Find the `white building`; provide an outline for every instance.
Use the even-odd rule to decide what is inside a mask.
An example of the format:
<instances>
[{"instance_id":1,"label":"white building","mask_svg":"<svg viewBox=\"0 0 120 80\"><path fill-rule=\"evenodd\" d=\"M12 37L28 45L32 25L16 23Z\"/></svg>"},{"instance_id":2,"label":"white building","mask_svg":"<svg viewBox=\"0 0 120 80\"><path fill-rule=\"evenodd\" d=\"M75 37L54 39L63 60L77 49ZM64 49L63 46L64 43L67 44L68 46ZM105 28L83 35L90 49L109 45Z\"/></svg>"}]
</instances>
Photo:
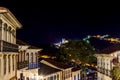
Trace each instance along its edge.
<instances>
[{"instance_id":1,"label":"white building","mask_svg":"<svg viewBox=\"0 0 120 80\"><path fill-rule=\"evenodd\" d=\"M19 54L17 60L17 70L18 68L17 73L17 79L19 80L23 79L24 80L33 80L31 79L35 77L33 76L38 76L38 71L40 67L39 65L38 58L39 51L43 50L33 46L31 46L24 42L20 40L17 40L17 44L19 45ZM37 80L39 79L34 79Z\"/></svg>"},{"instance_id":2,"label":"white building","mask_svg":"<svg viewBox=\"0 0 120 80\"><path fill-rule=\"evenodd\" d=\"M98 80L112 80L111 70L112 70L114 66L113 62L112 62L114 58L116 58L120 59L119 56L120 58L120 44L116 44L114 45L109 47L103 50L95 55L97 58L97 65L98 73L97 71L98 76Z\"/></svg>"},{"instance_id":3,"label":"white building","mask_svg":"<svg viewBox=\"0 0 120 80\"><path fill-rule=\"evenodd\" d=\"M76 68L73 68L73 67L69 65L64 65L66 64L58 62L48 59L43 59L45 60L41 60L41 64L42 63L51 67L54 68L61 70L60 76L60 80L80 80L80 69ZM57 80L58 80L58 79L57 78Z\"/></svg>"},{"instance_id":4,"label":"white building","mask_svg":"<svg viewBox=\"0 0 120 80\"><path fill-rule=\"evenodd\" d=\"M37 78L40 80L62 80L61 73L63 72L59 69L57 69L42 63L40 63L40 65L39 74Z\"/></svg>"},{"instance_id":5,"label":"white building","mask_svg":"<svg viewBox=\"0 0 120 80\"><path fill-rule=\"evenodd\" d=\"M81 70L78 68L73 68L72 71L72 79L70 80L80 80L81 78L80 74Z\"/></svg>"},{"instance_id":6,"label":"white building","mask_svg":"<svg viewBox=\"0 0 120 80\"><path fill-rule=\"evenodd\" d=\"M60 75L62 76L60 76L61 80L71 80L72 68L71 66L63 64L63 63L58 62L48 59L44 59L46 60L42 60L41 63L45 64L51 67L58 69L62 71Z\"/></svg>"},{"instance_id":7,"label":"white building","mask_svg":"<svg viewBox=\"0 0 120 80\"><path fill-rule=\"evenodd\" d=\"M18 53L18 45L16 45L16 29L18 29L22 27L22 26L15 17L7 8L1 7L0 8L0 80L16 80L17 74L17 66L16 68L17 64L16 60Z\"/></svg>"}]
</instances>

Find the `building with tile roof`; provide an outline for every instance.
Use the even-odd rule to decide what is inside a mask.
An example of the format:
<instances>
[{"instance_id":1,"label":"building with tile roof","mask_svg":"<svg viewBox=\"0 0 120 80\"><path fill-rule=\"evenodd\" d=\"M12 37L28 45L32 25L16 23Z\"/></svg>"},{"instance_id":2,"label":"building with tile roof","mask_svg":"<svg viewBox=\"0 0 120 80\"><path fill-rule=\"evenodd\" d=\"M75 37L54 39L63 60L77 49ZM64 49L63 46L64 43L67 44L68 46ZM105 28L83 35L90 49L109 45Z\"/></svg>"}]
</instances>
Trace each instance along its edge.
<instances>
[{"instance_id":1,"label":"building with tile roof","mask_svg":"<svg viewBox=\"0 0 120 80\"><path fill-rule=\"evenodd\" d=\"M19 52L17 60L17 70L18 68L17 73L17 77L18 79L22 79L23 78L25 80L32 78L29 76L34 76L34 75L38 76L38 71L40 67L39 65L38 58L39 51L43 50L42 49L35 47L32 46L27 43L24 42L20 40L16 40L18 41L16 42L19 46Z\"/></svg>"},{"instance_id":2,"label":"building with tile roof","mask_svg":"<svg viewBox=\"0 0 120 80\"><path fill-rule=\"evenodd\" d=\"M4 7L0 7L0 80L32 80L30 79L39 80L46 80L46 79L50 80L54 79L55 80L71 80L72 68L71 66L67 65L65 65L62 63L57 62L49 60L44 61L43 60L39 66L38 57L38 53L43 49L38 48L34 46L29 45L29 44L17 39L16 38L16 30L22 27L22 26L12 13L8 9Z\"/></svg>"},{"instance_id":3,"label":"building with tile roof","mask_svg":"<svg viewBox=\"0 0 120 80\"><path fill-rule=\"evenodd\" d=\"M40 63L39 76L42 76L42 80L62 80L60 76L60 74L63 72L59 69L54 68L42 63Z\"/></svg>"},{"instance_id":4,"label":"building with tile roof","mask_svg":"<svg viewBox=\"0 0 120 80\"><path fill-rule=\"evenodd\" d=\"M66 64L61 62L57 62L53 60L49 59L45 59L40 62L43 62L45 61L55 66L56 67L60 68L61 69L73 68L72 67L72 66Z\"/></svg>"},{"instance_id":5,"label":"building with tile roof","mask_svg":"<svg viewBox=\"0 0 120 80\"><path fill-rule=\"evenodd\" d=\"M97 65L98 73L97 71L98 76L98 80L112 80L111 70L112 70L115 65L114 66L113 61L115 58L119 60L117 61L120 62L120 44L118 43L119 44L115 44L104 49L98 52L96 52L98 53L94 55L97 57Z\"/></svg>"},{"instance_id":6,"label":"building with tile roof","mask_svg":"<svg viewBox=\"0 0 120 80\"><path fill-rule=\"evenodd\" d=\"M17 64L16 60L18 53L18 45L16 43L16 30L22 27L22 25L20 23L15 17L9 10L10 9L8 9L4 7L0 7L0 80L16 80L17 76Z\"/></svg>"},{"instance_id":7,"label":"building with tile roof","mask_svg":"<svg viewBox=\"0 0 120 80\"><path fill-rule=\"evenodd\" d=\"M47 65L51 67L56 68L56 69L60 69L62 71L62 74L60 74L61 75L61 80L75 80L75 77L77 79L79 78L80 79L80 69L77 69L75 68L73 69L73 67L69 65L66 65L67 64L61 63L61 62L57 62L53 60L50 60L50 59L43 59L43 60L41 60L40 62ZM79 74L79 77L78 77ZM72 69L73 69L73 70ZM77 75L77 76L76 75ZM73 78L74 77L74 78Z\"/></svg>"},{"instance_id":8,"label":"building with tile roof","mask_svg":"<svg viewBox=\"0 0 120 80\"><path fill-rule=\"evenodd\" d=\"M72 79L70 80L80 80L81 78L80 73L81 75L81 71L80 68L72 68Z\"/></svg>"}]
</instances>

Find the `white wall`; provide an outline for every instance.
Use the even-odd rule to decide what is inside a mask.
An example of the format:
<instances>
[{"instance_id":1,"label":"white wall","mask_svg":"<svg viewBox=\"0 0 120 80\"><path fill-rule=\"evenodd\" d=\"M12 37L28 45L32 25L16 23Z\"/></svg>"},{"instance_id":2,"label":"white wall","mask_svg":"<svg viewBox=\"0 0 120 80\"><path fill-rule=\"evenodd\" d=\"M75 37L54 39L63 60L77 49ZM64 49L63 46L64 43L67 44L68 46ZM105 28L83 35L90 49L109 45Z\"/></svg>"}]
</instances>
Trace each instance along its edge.
<instances>
[{"instance_id":1,"label":"white wall","mask_svg":"<svg viewBox=\"0 0 120 80\"><path fill-rule=\"evenodd\" d=\"M1 64L0 70L0 77L1 75L0 80L8 80L13 77L15 77L16 71L16 65L17 67L16 60L17 54L15 53L12 54L8 52L7 54L7 52L1 55L3 56L1 57L0 56L1 62L0 66ZM9 67L8 68L9 61L8 60L8 56L10 56L10 73L8 69ZM4 61L3 57L5 54L6 56L6 65L4 65ZM4 66L6 66L6 74L4 74ZM12 60L12 59L14 58L14 64ZM14 71L13 68L13 63L14 65ZM12 57L13 56L15 57Z\"/></svg>"},{"instance_id":2,"label":"white wall","mask_svg":"<svg viewBox=\"0 0 120 80\"><path fill-rule=\"evenodd\" d=\"M80 80L80 77L81 75L80 75L80 70L77 70L78 71L72 72L72 80L74 80L74 76L76 76L76 80ZM78 77L78 74L79 74L79 77ZM79 78L79 79L78 79Z\"/></svg>"}]
</instances>

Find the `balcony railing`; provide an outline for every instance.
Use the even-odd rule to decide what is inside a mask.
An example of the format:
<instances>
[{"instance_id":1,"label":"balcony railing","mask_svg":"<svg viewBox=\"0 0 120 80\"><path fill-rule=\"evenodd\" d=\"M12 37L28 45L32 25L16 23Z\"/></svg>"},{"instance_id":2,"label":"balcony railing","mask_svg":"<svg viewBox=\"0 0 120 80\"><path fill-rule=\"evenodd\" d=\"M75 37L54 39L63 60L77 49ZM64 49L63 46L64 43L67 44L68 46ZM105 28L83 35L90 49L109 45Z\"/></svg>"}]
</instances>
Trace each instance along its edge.
<instances>
[{"instance_id":1,"label":"balcony railing","mask_svg":"<svg viewBox=\"0 0 120 80\"><path fill-rule=\"evenodd\" d=\"M21 61L23 62L18 62L17 65L18 65L17 68L20 69L27 67L28 67L28 61Z\"/></svg>"},{"instance_id":2,"label":"balcony railing","mask_svg":"<svg viewBox=\"0 0 120 80\"><path fill-rule=\"evenodd\" d=\"M31 69L38 68L40 67L40 65L37 61L37 64L36 62L32 63L28 63L28 61L24 61L22 62L18 62L17 64L17 68L20 69L27 67L29 68L27 69Z\"/></svg>"},{"instance_id":3,"label":"balcony railing","mask_svg":"<svg viewBox=\"0 0 120 80\"><path fill-rule=\"evenodd\" d=\"M14 44L1 40L0 41L0 52L18 52L18 45Z\"/></svg>"},{"instance_id":4,"label":"balcony railing","mask_svg":"<svg viewBox=\"0 0 120 80\"><path fill-rule=\"evenodd\" d=\"M28 65L28 69L30 69L39 68L40 66L38 62L32 62L34 63L29 63Z\"/></svg>"},{"instance_id":5,"label":"balcony railing","mask_svg":"<svg viewBox=\"0 0 120 80\"><path fill-rule=\"evenodd\" d=\"M111 70L110 70L100 67L99 66L97 71L110 77L111 77Z\"/></svg>"}]
</instances>

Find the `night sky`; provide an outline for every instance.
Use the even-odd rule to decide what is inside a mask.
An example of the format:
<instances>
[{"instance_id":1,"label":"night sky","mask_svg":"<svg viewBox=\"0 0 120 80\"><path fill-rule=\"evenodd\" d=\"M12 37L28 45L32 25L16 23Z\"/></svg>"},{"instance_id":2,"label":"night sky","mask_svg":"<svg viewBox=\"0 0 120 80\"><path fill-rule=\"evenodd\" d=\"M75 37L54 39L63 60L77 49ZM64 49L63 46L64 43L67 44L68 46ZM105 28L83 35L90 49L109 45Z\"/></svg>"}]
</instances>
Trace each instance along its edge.
<instances>
[{"instance_id":1,"label":"night sky","mask_svg":"<svg viewBox=\"0 0 120 80\"><path fill-rule=\"evenodd\" d=\"M10 10L20 22L23 26L22 29L18 30L17 33L17 38L22 40L30 44L35 46L39 46L43 44L49 44L57 41L61 39L61 38L72 39L81 39L87 36L88 35L95 35L99 34L102 35L106 34L113 35L118 35L120 34L120 15L119 8L115 7L114 8L109 6L105 7L101 6L102 5L96 6L87 5L75 6L71 4L69 5L61 5L55 6L50 4L50 5L45 4L47 5L35 4L38 2L34 2L34 5L32 4L27 3L26 6L24 2L17 2L17 0L11 0L11 2L4 2L0 3L0 6L3 6L9 8ZM35 5L37 5L37 6L33 6Z\"/></svg>"}]
</instances>

